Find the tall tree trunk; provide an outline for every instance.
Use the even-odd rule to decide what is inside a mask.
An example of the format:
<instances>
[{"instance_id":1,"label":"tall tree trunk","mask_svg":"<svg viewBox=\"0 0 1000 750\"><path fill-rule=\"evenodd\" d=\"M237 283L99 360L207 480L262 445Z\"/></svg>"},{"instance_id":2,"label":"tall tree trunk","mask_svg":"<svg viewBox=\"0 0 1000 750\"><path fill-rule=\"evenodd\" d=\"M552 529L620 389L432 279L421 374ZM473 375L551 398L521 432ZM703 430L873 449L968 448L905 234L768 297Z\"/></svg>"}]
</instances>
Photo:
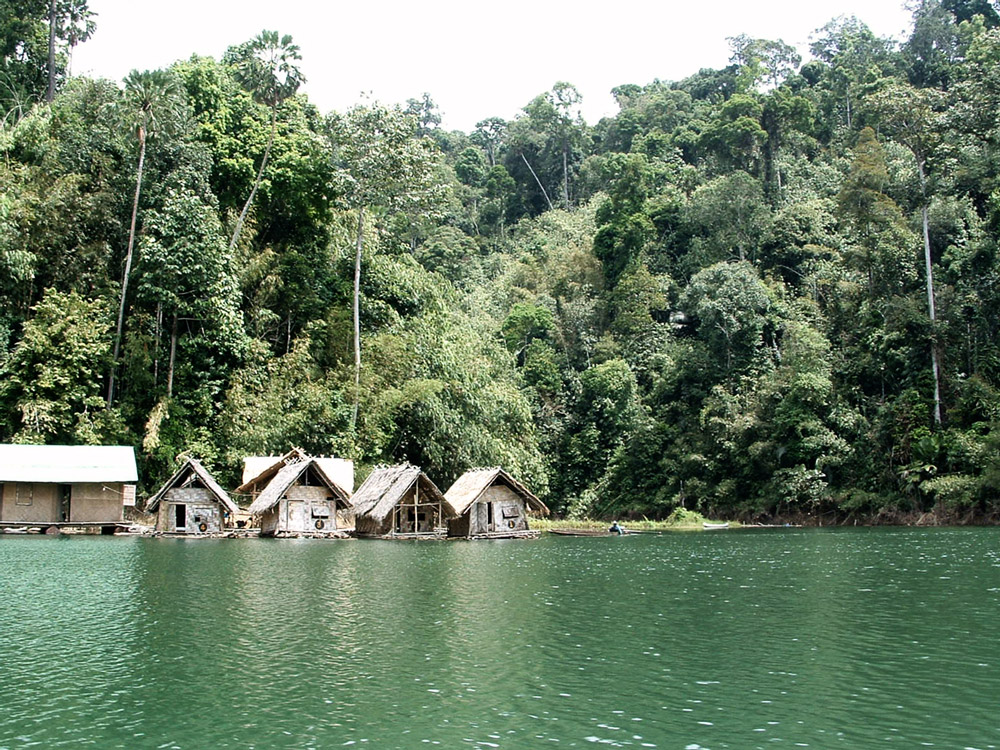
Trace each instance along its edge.
<instances>
[{"instance_id":1,"label":"tall tree trunk","mask_svg":"<svg viewBox=\"0 0 1000 750\"><path fill-rule=\"evenodd\" d=\"M146 146L146 135L145 128L140 125L138 131L140 146L140 152L137 170L137 175L126 257L126 263L123 277L120 304L117 321L110 375L107 402L109 409L113 404L115 381L115 372L119 357L128 285L133 257L133 253L138 205L140 194Z\"/></svg>"},{"instance_id":2,"label":"tall tree trunk","mask_svg":"<svg viewBox=\"0 0 1000 750\"><path fill-rule=\"evenodd\" d=\"M54 100L55 88L55 53L56 31L56 0L50 0L49 15L48 63L48 85L46 95L46 102L51 102Z\"/></svg>"},{"instance_id":3,"label":"tall tree trunk","mask_svg":"<svg viewBox=\"0 0 1000 750\"><path fill-rule=\"evenodd\" d=\"M175 369L175 362L176 348L178 336L178 320L176 311L173 316L171 332L171 339L168 369L167 388L167 399L172 397L173 384Z\"/></svg>"},{"instance_id":4,"label":"tall tree trunk","mask_svg":"<svg viewBox=\"0 0 1000 750\"><path fill-rule=\"evenodd\" d=\"M568 184L568 144L564 144L562 156L564 177L563 182L563 195L564 207L568 210L570 206Z\"/></svg>"},{"instance_id":5,"label":"tall tree trunk","mask_svg":"<svg viewBox=\"0 0 1000 750\"><path fill-rule=\"evenodd\" d=\"M363 208L358 209L358 222L356 244L356 254L354 280L353 304L354 342L355 377L355 389L351 423L352 435L356 430L359 409L360 389L361 354L360 343L360 284L363 238L364 214Z\"/></svg>"},{"instance_id":6,"label":"tall tree trunk","mask_svg":"<svg viewBox=\"0 0 1000 750\"><path fill-rule=\"evenodd\" d=\"M262 180L262 176L268 162L270 154L276 133L276 108L272 107L271 114L271 124L269 137L261 164L250 194L243 208L239 217L228 249L232 251L238 241L244 223L259 187Z\"/></svg>"},{"instance_id":7,"label":"tall tree trunk","mask_svg":"<svg viewBox=\"0 0 1000 750\"><path fill-rule=\"evenodd\" d=\"M928 200L926 192L926 178L923 159L918 159L918 170L922 196L921 217L922 221L924 252L928 306L932 334L931 345L932 368L934 383L934 420L936 425L940 426L942 422L940 387L940 367L936 335L936 314L931 249L929 233L928 206Z\"/></svg>"},{"instance_id":8,"label":"tall tree trunk","mask_svg":"<svg viewBox=\"0 0 1000 750\"><path fill-rule=\"evenodd\" d=\"M158 302L155 323L154 348L153 373L154 377L154 390L158 384L159 354L161 333L162 331L162 320L163 316L162 309L162 302Z\"/></svg>"},{"instance_id":9,"label":"tall tree trunk","mask_svg":"<svg viewBox=\"0 0 1000 750\"><path fill-rule=\"evenodd\" d=\"M553 205L543 185L537 175L524 155L522 151L520 154L523 160L539 187L551 211L553 209Z\"/></svg>"}]
</instances>

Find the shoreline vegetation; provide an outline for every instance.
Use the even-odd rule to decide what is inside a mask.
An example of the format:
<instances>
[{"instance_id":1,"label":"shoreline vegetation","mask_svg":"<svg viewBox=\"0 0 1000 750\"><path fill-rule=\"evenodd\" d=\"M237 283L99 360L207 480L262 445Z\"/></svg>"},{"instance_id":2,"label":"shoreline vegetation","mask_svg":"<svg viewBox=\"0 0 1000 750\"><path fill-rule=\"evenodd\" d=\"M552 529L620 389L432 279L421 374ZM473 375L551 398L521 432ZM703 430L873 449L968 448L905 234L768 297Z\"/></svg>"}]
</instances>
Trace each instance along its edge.
<instances>
[{"instance_id":1,"label":"shoreline vegetation","mask_svg":"<svg viewBox=\"0 0 1000 750\"><path fill-rule=\"evenodd\" d=\"M618 523L630 533L704 529L705 523L726 523L726 521L706 518L700 513L677 508L668 518L660 520L645 518L618 518ZM600 520L592 518L531 518L531 528L543 531L581 529L591 531L608 531L613 520ZM737 522L727 522L734 528L743 526Z\"/></svg>"},{"instance_id":2,"label":"shoreline vegetation","mask_svg":"<svg viewBox=\"0 0 1000 750\"><path fill-rule=\"evenodd\" d=\"M623 82L612 90L619 112L594 123L583 121L580 92L565 80L526 95L523 110L510 120L485 115L472 132L447 131L430 93L394 105L368 101L341 112L322 112L301 92L303 49L275 30L232 45L219 59L194 56L114 82L69 75L72 48L101 30L86 1L21 5L18 18L0 18L0 313L0 443L134 446L142 500L193 456L224 486L238 486L244 456L276 456L295 445L313 456L351 459L360 481L382 464L413 463L444 487L473 467L503 466L559 517L703 523L674 517L680 508L743 525L990 524L1000 522L1000 165L1000 16L993 2L925 0L911 4L913 24L902 39L881 38L856 17L837 17L813 33L807 56L780 39L731 36L729 63L675 80Z\"/></svg>"},{"instance_id":3,"label":"shoreline vegetation","mask_svg":"<svg viewBox=\"0 0 1000 750\"><path fill-rule=\"evenodd\" d=\"M602 520L590 517L578 518L532 518L531 527L542 531L571 529L606 530L615 519L629 531L648 532L679 530L703 530L705 524L728 524L730 528L803 528L865 526L929 527L942 526L985 526L1000 525L1000 514L985 515L975 512L960 513L935 511L900 511L892 508L870 516L837 514L833 512L812 515L800 513L793 513L762 518L707 517L696 511L679 508L663 519L624 516Z\"/></svg>"}]
</instances>

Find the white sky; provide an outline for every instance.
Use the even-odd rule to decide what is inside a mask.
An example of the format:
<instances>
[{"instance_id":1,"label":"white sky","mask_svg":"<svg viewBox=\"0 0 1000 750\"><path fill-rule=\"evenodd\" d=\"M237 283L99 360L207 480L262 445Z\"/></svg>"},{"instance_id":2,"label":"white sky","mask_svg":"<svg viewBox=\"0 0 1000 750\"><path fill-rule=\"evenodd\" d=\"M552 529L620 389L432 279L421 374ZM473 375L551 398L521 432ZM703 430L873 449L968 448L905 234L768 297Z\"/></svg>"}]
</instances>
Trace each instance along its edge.
<instances>
[{"instance_id":1,"label":"white sky","mask_svg":"<svg viewBox=\"0 0 1000 750\"><path fill-rule=\"evenodd\" d=\"M134 0L89 0L89 7L98 14L95 37L75 49L73 73L121 80L131 69L155 69L196 53L219 58L228 46L252 39L264 28L292 35L303 56L301 67L308 80L303 89L322 112L344 111L366 95L390 105L429 93L442 112L445 128L472 131L476 122L492 115L512 119L524 105L558 81L569 81L582 92L584 118L591 124L617 111L609 90L620 84L682 79L703 67L721 67L728 64L729 50L726 37L738 35L785 40L805 51L812 33L837 15L856 15L879 36L905 37L910 16L899 0L832 0L818 3L805 0L716 0L704 3L655 0L620 0L597 4L559 0L504 0L492 3L451 0L355 0L343 3L302 0L175 0L147 3Z\"/></svg>"}]
</instances>

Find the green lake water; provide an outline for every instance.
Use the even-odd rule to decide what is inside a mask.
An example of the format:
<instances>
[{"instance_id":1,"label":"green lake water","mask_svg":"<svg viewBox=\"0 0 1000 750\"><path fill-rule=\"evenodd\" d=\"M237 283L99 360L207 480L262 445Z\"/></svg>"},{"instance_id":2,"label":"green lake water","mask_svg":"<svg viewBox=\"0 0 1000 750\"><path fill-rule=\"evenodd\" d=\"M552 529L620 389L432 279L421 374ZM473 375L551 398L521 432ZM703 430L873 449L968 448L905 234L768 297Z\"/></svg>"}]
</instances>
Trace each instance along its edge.
<instances>
[{"instance_id":1,"label":"green lake water","mask_svg":"<svg viewBox=\"0 0 1000 750\"><path fill-rule=\"evenodd\" d=\"M1000 529L739 530L602 538L553 537L502 542L309 541L0 537L0 747L191 748L444 748L649 747L688 750L731 748L1000 748Z\"/></svg>"}]
</instances>

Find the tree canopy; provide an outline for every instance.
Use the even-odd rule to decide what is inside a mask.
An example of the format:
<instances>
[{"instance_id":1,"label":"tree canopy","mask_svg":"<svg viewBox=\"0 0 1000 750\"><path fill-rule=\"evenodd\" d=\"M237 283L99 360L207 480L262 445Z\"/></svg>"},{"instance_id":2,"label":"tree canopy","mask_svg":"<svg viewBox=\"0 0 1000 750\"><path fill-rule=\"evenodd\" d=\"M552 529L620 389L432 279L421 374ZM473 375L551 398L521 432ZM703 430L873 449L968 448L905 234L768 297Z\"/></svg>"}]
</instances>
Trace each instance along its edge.
<instances>
[{"instance_id":1,"label":"tree canopy","mask_svg":"<svg viewBox=\"0 0 1000 750\"><path fill-rule=\"evenodd\" d=\"M734 35L729 64L673 81L627 82L613 89L619 112L589 125L580 114L580 91L567 81L526 95L523 110L510 120L485 114L472 133L447 131L430 92L396 105L367 101L343 112L321 113L300 90L302 54L292 39L271 30L231 47L221 60L193 56L164 70L130 74L123 85L67 76L67 54L95 30L86 2L0 3L0 150L0 441L133 444L140 452L144 488L157 487L181 458L194 454L224 478L235 479L243 455L302 449L353 457L362 472L383 461L417 461L443 486L470 467L503 464L561 514L667 517L679 508L750 520L995 520L1000 407L1000 22L993 2L923 0L913 6L913 30L902 40L878 38L859 18L835 18L815 32L807 60L782 40Z\"/></svg>"}]
</instances>

